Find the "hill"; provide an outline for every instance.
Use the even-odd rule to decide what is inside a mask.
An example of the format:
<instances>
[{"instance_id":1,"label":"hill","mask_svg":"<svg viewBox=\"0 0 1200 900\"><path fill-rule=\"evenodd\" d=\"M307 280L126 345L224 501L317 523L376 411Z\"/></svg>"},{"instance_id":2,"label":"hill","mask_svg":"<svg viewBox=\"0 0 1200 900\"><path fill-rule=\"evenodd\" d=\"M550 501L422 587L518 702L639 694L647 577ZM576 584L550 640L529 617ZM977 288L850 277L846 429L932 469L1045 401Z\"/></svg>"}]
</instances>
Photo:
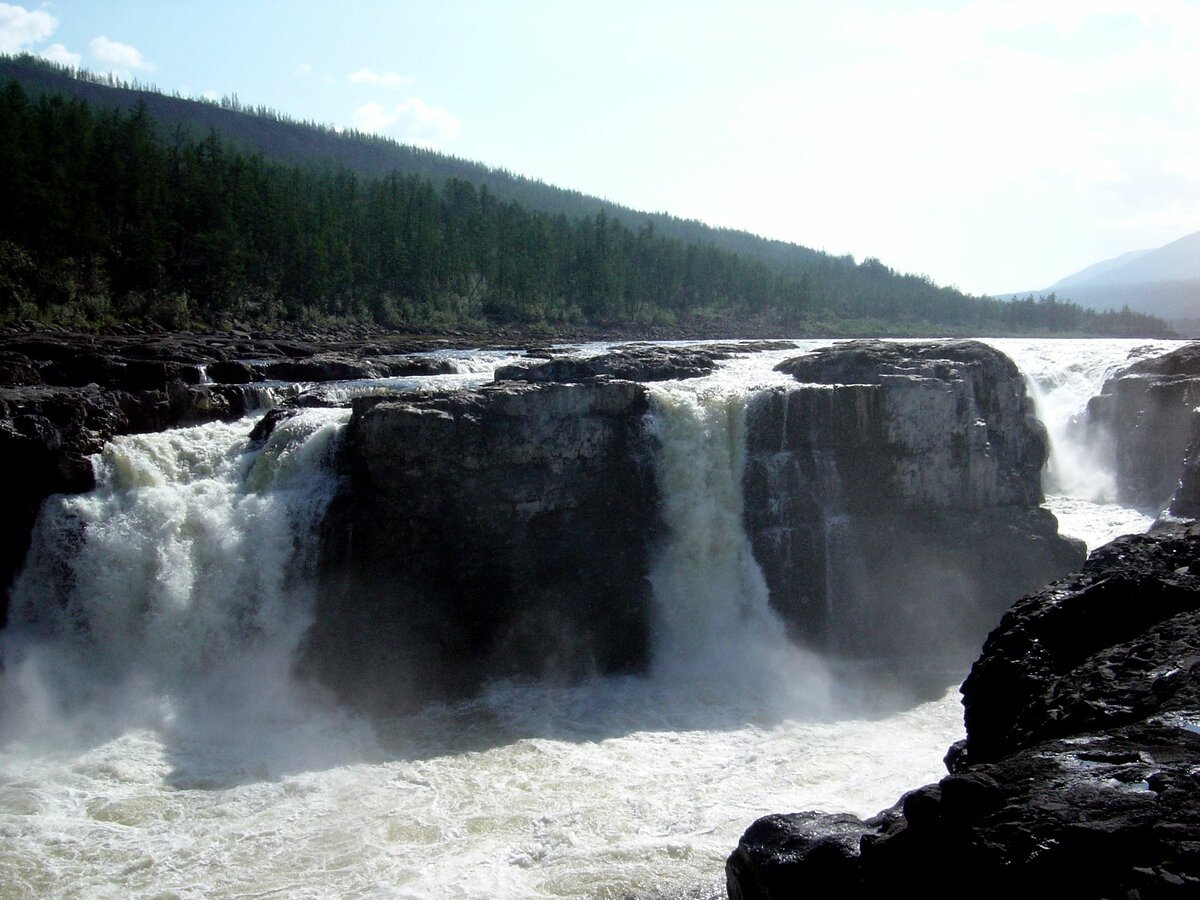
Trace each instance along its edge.
<instances>
[{"instance_id":1,"label":"hill","mask_svg":"<svg viewBox=\"0 0 1200 900\"><path fill-rule=\"evenodd\" d=\"M352 130L339 131L316 122L298 121L266 107L243 107L235 97L212 101L165 94L148 86L122 83L108 76L96 76L25 54L18 56L0 56L0 83L14 79L31 96L46 94L76 98L94 108L132 111L142 105L165 139L172 139L180 129L199 139L214 131L239 148L285 164L321 168L345 168L363 177L384 176L396 171L416 175L440 184L451 177L485 187L499 199L514 201L529 209L576 218L604 213L633 227L652 222L657 233L692 243L704 242L798 272L818 258L836 258L802 246L660 213L640 212L609 201L449 155ZM843 263L854 264L850 257L835 257Z\"/></svg>"},{"instance_id":2,"label":"hill","mask_svg":"<svg viewBox=\"0 0 1200 900\"><path fill-rule=\"evenodd\" d=\"M235 321L322 323L359 322L410 328L558 324L724 333L947 335L1040 333L1156 335L1168 330L1162 322L1124 312L1100 315L1054 300L1002 303L937 285L926 277L897 273L873 257L860 261L659 214L645 214L469 162L369 136L298 122L268 110L190 100L79 73L26 56L0 60L0 233L0 323L31 320L85 327L132 320L211 327Z\"/></svg>"}]
</instances>

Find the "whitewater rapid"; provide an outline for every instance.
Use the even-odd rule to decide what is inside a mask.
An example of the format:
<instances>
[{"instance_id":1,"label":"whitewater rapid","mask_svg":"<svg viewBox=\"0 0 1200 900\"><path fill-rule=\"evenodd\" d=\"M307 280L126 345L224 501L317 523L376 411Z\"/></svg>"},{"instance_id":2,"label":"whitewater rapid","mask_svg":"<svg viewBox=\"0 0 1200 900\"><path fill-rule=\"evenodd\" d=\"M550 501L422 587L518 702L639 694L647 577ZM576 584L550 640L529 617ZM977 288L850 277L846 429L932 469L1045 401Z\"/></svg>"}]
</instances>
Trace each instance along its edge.
<instances>
[{"instance_id":1,"label":"whitewater rapid","mask_svg":"<svg viewBox=\"0 0 1200 900\"><path fill-rule=\"evenodd\" d=\"M0 897L723 897L723 861L752 820L769 812L808 809L874 814L912 787L941 777L944 749L963 734L955 687L925 703L859 704L815 658L791 646L766 601L766 592L740 524L746 398L754 388L788 383L770 367L796 350L735 359L710 378L654 388L651 424L662 446L657 472L668 539L653 571L657 611L654 664L648 677L602 678L568 688L500 682L472 701L431 707L418 715L370 723L349 714L289 669L313 609L310 580L321 513L338 485L329 460L347 416L344 410L311 410L281 426L264 445L249 441L253 420L117 439L96 460L99 485L93 493L48 501L24 572L14 590L12 626L0 638ZM1054 440L1048 499L1067 531L1098 543L1148 514L1114 506L1093 478L1074 485L1063 475L1073 416L1139 342L992 342L1021 365ZM485 378L492 360L460 368L462 384ZM360 384L331 387L350 396L379 387Z\"/></svg>"}]
</instances>

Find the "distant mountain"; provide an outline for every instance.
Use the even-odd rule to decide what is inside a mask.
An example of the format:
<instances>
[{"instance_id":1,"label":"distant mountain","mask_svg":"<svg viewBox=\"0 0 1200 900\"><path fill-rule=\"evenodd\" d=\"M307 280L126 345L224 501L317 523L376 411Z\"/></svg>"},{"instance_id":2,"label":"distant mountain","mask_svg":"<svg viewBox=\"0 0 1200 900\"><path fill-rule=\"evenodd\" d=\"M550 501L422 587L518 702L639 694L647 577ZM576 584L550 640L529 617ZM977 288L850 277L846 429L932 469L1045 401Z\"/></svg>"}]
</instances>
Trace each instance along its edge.
<instances>
[{"instance_id":1,"label":"distant mountain","mask_svg":"<svg viewBox=\"0 0 1200 900\"><path fill-rule=\"evenodd\" d=\"M1133 311L1164 318L1185 335L1200 336L1200 231L1157 248L1133 251L1096 263L1062 279L1042 290L1021 292L1004 296L1012 298L1033 294L1040 295L1055 294L1061 300L1068 300L1088 308L1102 311L1128 308Z\"/></svg>"},{"instance_id":2,"label":"distant mountain","mask_svg":"<svg viewBox=\"0 0 1200 900\"><path fill-rule=\"evenodd\" d=\"M1050 289L1058 291L1070 288L1096 287L1194 281L1200 280L1200 231L1155 249L1134 251L1088 267L1055 283Z\"/></svg>"},{"instance_id":3,"label":"distant mountain","mask_svg":"<svg viewBox=\"0 0 1200 900\"><path fill-rule=\"evenodd\" d=\"M1117 257L1093 264L1082 270L1057 282L1049 290L1057 291L1067 287L1076 286L1095 280L1102 280L1113 273L1118 271L1127 264L1151 252L1151 250L1138 250L1125 253Z\"/></svg>"}]
</instances>

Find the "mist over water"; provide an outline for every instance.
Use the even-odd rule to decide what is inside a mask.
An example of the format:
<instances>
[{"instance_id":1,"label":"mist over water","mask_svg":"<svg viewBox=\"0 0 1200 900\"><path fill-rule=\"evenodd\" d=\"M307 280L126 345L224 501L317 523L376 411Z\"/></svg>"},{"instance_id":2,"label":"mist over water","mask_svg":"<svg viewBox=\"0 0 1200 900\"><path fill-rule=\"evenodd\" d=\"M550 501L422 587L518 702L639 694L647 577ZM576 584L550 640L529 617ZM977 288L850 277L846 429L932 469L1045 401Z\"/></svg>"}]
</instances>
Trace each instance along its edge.
<instances>
[{"instance_id":1,"label":"mist over water","mask_svg":"<svg viewBox=\"0 0 1200 900\"><path fill-rule=\"evenodd\" d=\"M941 776L944 748L961 735L961 711L952 685L940 700L867 717L819 659L791 645L774 613L742 527L746 405L753 386L787 383L770 365L791 352L734 360L711 378L654 387L651 412L664 531L652 577L657 609L653 666L648 677L599 678L569 687L496 682L474 701L431 707L414 716L366 722L335 706L318 687L295 680L290 665L312 615L315 528L338 483L328 463L347 413L312 409L281 425L263 447L248 442L252 420L118 439L97 459L97 490L47 502L12 603L12 624L0 639L0 896L198 896L525 897L723 896L723 861L749 822L768 812L812 808L872 815L910 787ZM1063 351L996 342L1053 395L1058 363L1075 365ZM1088 498L1078 520L1101 532L1105 507ZM482 377L493 362L485 359L443 379ZM1107 341L1095 349L1115 364L1130 344ZM349 395L374 389L362 384L338 387ZM1060 480L1061 503L1074 500Z\"/></svg>"}]
</instances>

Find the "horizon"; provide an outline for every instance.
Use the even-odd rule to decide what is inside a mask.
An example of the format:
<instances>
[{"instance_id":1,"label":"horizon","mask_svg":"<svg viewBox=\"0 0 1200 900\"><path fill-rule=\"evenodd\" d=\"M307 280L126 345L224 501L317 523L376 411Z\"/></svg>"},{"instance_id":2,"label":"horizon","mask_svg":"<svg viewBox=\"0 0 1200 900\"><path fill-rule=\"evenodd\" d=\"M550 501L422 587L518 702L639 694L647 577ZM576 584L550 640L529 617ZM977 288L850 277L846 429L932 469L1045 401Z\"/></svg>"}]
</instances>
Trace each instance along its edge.
<instances>
[{"instance_id":1,"label":"horizon","mask_svg":"<svg viewBox=\"0 0 1200 900\"><path fill-rule=\"evenodd\" d=\"M603 16L528 1L500 8L472 1L422 9L413 4L350 3L333 11L310 2L236 7L223 0L200 9L157 7L152 15L132 0L98 3L58 0L35 5L0 4L0 53L24 53L193 98L235 96L247 107L265 106L296 119L386 136L647 212L660 212L888 265L975 294L1035 293L1092 264L1132 251L1156 248L1200 229L1200 72L1200 5L1179 1L1034 4L1025 0L889 4L861 2L816 11L763 2L734 10L715 3L608 7Z\"/></svg>"}]
</instances>

